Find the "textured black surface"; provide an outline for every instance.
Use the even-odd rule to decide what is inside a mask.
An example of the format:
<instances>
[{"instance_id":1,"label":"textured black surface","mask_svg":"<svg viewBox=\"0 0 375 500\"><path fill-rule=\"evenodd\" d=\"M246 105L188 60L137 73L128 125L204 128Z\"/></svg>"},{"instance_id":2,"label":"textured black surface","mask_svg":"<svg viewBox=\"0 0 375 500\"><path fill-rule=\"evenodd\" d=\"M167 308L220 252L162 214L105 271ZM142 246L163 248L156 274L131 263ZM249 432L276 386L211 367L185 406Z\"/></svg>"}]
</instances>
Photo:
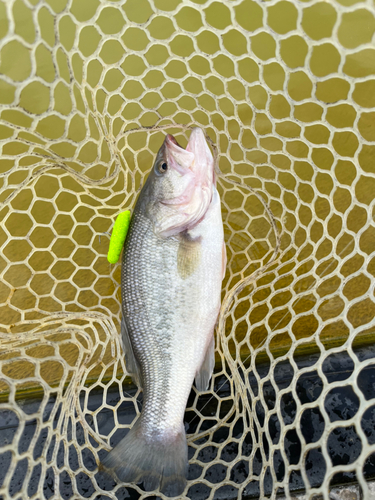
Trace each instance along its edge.
<instances>
[{"instance_id":1,"label":"textured black surface","mask_svg":"<svg viewBox=\"0 0 375 500\"><path fill-rule=\"evenodd\" d=\"M259 496L263 454L268 458L270 451L269 439L261 428L254 424L254 433L257 439L255 445L250 432L245 436L242 444L229 440L220 451L219 446L231 436L237 439L244 435L243 419L231 417L232 427L227 423L215 431L211 443L206 436L198 442L204 445L196 457L199 463L190 464L188 475L190 480L199 479L204 464L210 464L204 477L213 485L220 484L227 476L238 487L246 484L243 498L254 499ZM331 422L342 421L343 425L331 432L327 442L327 450L334 464L352 464L359 455L362 445L354 427L344 423L358 412L359 399L346 381L353 368L352 360L344 351L341 358L336 354L324 362L323 371L329 382L341 381L342 385L329 391L325 399L325 410ZM253 387L263 392L263 404L259 402L253 407L259 424L263 424L269 411L273 413L268 422L269 437L280 448L273 451L272 462L278 481L283 480L289 466L298 463L301 451L301 442L295 429L286 432L284 442L280 442L280 424L278 416L272 410L275 406L276 390L292 387L294 372L290 362L278 362L274 378L277 388L268 382L259 387L255 376L250 372L249 378ZM322 382L311 359L299 359L299 366L312 368L296 381L296 393L302 405L300 429L307 443L313 443L319 440L324 429L324 421L319 407L303 409L304 404L314 402L321 392ZM88 471L96 471L95 457L88 448L84 447L79 458L75 446L70 445L67 453L68 463L64 465L64 443L52 440L47 450L46 443L48 430L41 428L32 452L35 459L45 453L49 458L57 446L57 466L61 469L66 466L73 471L78 469L80 459ZM209 393L200 395L196 406L204 417L200 430L209 429L215 422L219 403L221 419L230 410L232 402L220 400L230 395L228 380L224 376L214 378L217 397L212 398ZM1 453L1 447L13 441L19 422L16 412L0 409L0 486L10 463L10 452ZM95 480L103 491L112 491L116 485L115 480L100 472L96 472L94 481L81 471L74 476L75 485L82 498L90 496L95 490ZM307 454L304 464L310 486L319 487L323 480L327 467L319 444ZM45 477L41 478L41 465L35 465L32 471L27 490L29 495L33 495L42 479L44 496L48 499L57 492L52 468L48 468ZM90 390L87 408L90 412L100 407L104 399L109 406L115 406L119 402L121 388L116 384L105 393L101 390ZM296 402L291 389L283 395L279 412L286 424L296 422ZM362 416L361 425L370 444L375 443L375 406L371 406ZM16 499L27 469L27 458L19 461L10 483L10 492ZM26 420L19 446L20 454L27 451L36 431L36 420L32 419ZM100 432L107 435L115 425L111 408L103 408L96 417ZM134 403L124 401L117 410L117 417L120 423L127 424L132 422L136 414ZM73 498L73 483L67 472L62 469L58 488L60 497L64 499ZM189 435L196 433L202 417L191 409L185 413L185 429ZM210 494L207 485L198 482L190 487L188 496L195 500L204 500ZM361 389L365 396L369 395L372 385L372 366L362 371L359 376ZM305 486L300 471L294 471L288 478L290 492L304 492ZM215 499L234 499L238 497L237 487L225 485L215 492ZM350 483L357 480L353 471L333 476L331 485ZM135 489L122 487L115 493L118 499L136 499L140 496ZM375 460L372 454L363 466L365 475L369 480L375 476ZM57 400L52 396L45 405L43 412L43 422L47 422ZM265 495L269 495L273 489L271 473L268 469L262 481ZM84 445L83 427L78 423L76 427L76 440L80 445ZM122 438L126 430L120 428L111 439L112 447ZM23 402L27 413L38 406L37 401ZM268 366L257 368L257 375L268 373ZM197 396L193 389L187 405L192 405ZM86 419L90 426L95 427L93 417L86 413ZM260 478L248 481L249 469ZM195 456L195 447L189 447L189 458ZM133 397L136 390L127 388L127 395ZM213 463L218 458L228 465ZM284 449L287 462L285 462L280 449ZM68 424L68 435L72 435L72 427ZM142 405L142 394L138 398L138 405ZM99 455L102 459L107 452L101 451ZM357 351L357 356L364 357L364 353ZM237 458L238 462L233 465L228 464ZM105 499L105 495L101 494L96 498ZM150 494L149 499L158 498ZM80 404L84 408L82 398Z\"/></svg>"}]
</instances>

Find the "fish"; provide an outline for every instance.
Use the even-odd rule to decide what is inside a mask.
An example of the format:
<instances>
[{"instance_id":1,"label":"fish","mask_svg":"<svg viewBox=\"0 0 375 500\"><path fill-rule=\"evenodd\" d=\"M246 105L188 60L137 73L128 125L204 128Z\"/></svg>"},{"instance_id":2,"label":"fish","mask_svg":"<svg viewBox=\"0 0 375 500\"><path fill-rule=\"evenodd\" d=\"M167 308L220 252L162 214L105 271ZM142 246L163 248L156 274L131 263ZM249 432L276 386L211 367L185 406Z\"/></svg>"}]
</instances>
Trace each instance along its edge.
<instances>
[{"instance_id":1,"label":"fish","mask_svg":"<svg viewBox=\"0 0 375 500\"><path fill-rule=\"evenodd\" d=\"M142 483L146 491L159 490L167 496L178 496L183 492L187 482L188 460L188 449L183 419L187 401L194 381L198 391L207 391L214 367L214 330L221 304L221 289L226 267L226 255L220 197L216 187L216 176L213 157L202 129L193 128L186 149L182 148L171 134L167 135L157 155L153 166L136 202L123 250L121 275L122 309L121 338L125 353L126 368L136 384L143 389L143 404L140 416L127 434L101 462L101 467L120 481L128 483Z\"/></svg>"}]
</instances>

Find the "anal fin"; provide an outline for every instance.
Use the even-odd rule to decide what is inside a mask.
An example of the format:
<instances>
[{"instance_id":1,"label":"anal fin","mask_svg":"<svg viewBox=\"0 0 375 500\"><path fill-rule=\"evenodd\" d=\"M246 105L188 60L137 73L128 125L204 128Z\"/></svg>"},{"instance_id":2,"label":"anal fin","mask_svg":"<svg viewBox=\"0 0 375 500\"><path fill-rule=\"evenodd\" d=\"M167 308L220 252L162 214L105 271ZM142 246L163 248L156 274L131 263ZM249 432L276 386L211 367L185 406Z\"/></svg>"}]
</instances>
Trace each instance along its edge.
<instances>
[{"instance_id":1,"label":"anal fin","mask_svg":"<svg viewBox=\"0 0 375 500\"><path fill-rule=\"evenodd\" d=\"M200 392L207 391L211 377L214 369L215 363L215 356L214 351L215 349L214 336L212 336L212 339L207 349L204 359L200 368L195 377L195 384L198 391Z\"/></svg>"},{"instance_id":2,"label":"anal fin","mask_svg":"<svg viewBox=\"0 0 375 500\"><path fill-rule=\"evenodd\" d=\"M122 318L121 325L121 334L125 356L126 369L133 380L140 389L142 385L141 372L139 364L135 357L131 341L124 318Z\"/></svg>"}]
</instances>

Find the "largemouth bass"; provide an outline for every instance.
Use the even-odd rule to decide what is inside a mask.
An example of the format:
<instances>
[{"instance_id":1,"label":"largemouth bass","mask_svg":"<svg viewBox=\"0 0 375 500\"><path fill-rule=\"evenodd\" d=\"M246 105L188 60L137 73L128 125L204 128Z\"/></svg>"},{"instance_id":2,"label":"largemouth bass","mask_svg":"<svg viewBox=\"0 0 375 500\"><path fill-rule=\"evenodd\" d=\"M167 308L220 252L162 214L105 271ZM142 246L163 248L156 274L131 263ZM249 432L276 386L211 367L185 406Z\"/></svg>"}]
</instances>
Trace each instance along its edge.
<instances>
[{"instance_id":1,"label":"largemouth bass","mask_svg":"<svg viewBox=\"0 0 375 500\"><path fill-rule=\"evenodd\" d=\"M140 417L128 433L102 462L104 469L114 474L123 482L142 482L147 492L158 488L168 496L179 496L185 488L188 463L187 444L183 421L186 404L194 379L198 391L207 390L214 366L214 328L220 308L221 283L225 273L226 258L220 200L216 185L213 157L201 129L196 128L192 131L186 150L179 146L173 136L167 135L135 206L124 248L122 264L122 334L127 369L136 383L143 388L143 407Z\"/></svg>"}]
</instances>

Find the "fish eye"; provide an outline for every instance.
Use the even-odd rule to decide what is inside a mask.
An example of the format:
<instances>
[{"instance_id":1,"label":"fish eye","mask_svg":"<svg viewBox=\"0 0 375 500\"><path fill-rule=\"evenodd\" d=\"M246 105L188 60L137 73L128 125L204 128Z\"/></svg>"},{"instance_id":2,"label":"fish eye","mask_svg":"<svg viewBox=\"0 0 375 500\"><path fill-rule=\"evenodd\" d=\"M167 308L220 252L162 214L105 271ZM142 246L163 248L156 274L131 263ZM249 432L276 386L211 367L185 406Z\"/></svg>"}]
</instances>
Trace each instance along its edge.
<instances>
[{"instance_id":1,"label":"fish eye","mask_svg":"<svg viewBox=\"0 0 375 500\"><path fill-rule=\"evenodd\" d=\"M160 163L159 163L158 167L158 171L161 173L165 173L167 171L168 167L166 162L162 162Z\"/></svg>"}]
</instances>

